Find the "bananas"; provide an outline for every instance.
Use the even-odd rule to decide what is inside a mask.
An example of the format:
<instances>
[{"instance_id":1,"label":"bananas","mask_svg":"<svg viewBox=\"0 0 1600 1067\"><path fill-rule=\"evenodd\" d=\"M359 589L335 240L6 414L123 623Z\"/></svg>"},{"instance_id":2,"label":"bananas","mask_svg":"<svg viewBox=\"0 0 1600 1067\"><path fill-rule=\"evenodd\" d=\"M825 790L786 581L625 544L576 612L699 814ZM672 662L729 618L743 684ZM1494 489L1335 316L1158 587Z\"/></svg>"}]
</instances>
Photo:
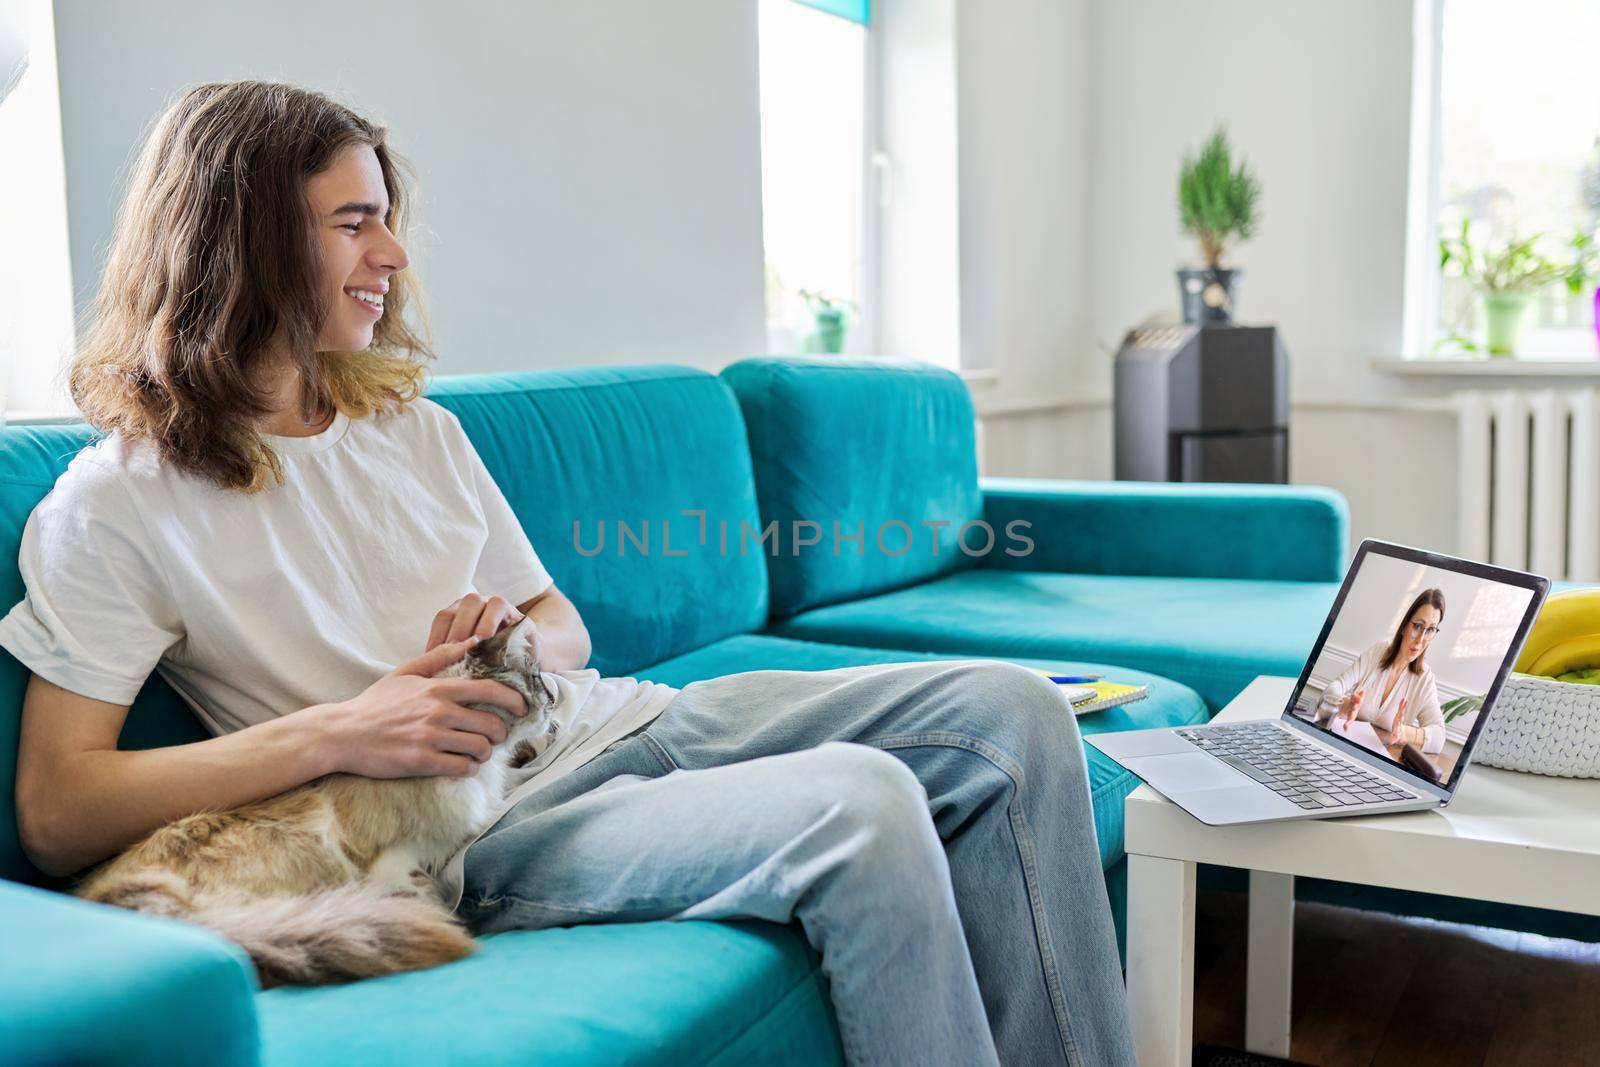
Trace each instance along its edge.
<instances>
[{"instance_id":1,"label":"bananas","mask_svg":"<svg viewBox=\"0 0 1600 1067\"><path fill-rule=\"evenodd\" d=\"M1580 669L1600 666L1600 587L1562 590L1549 596L1534 624L1515 665L1517 672L1550 677Z\"/></svg>"},{"instance_id":2,"label":"bananas","mask_svg":"<svg viewBox=\"0 0 1600 1067\"><path fill-rule=\"evenodd\" d=\"M1586 668L1600 666L1600 633L1591 633L1572 638L1553 645L1537 658L1524 673L1547 677L1551 677Z\"/></svg>"}]
</instances>

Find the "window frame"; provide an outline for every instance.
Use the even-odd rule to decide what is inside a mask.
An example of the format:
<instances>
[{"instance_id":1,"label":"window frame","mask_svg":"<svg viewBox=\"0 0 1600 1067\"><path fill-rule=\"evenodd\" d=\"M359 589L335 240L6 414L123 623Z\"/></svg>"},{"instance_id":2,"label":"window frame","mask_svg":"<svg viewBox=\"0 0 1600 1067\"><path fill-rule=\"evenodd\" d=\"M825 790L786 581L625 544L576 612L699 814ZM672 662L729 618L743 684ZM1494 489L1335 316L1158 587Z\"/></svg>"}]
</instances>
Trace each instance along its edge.
<instances>
[{"instance_id":1,"label":"window frame","mask_svg":"<svg viewBox=\"0 0 1600 1067\"><path fill-rule=\"evenodd\" d=\"M1405 273L1403 313L1403 359L1422 359L1430 357L1437 331L1441 283L1436 237L1440 205L1441 109L1442 20L1444 0L1413 0L1413 53Z\"/></svg>"},{"instance_id":2,"label":"window frame","mask_svg":"<svg viewBox=\"0 0 1600 1067\"><path fill-rule=\"evenodd\" d=\"M1442 275L1438 261L1438 230L1442 199L1442 85L1444 0L1413 0L1413 54L1402 327L1401 362L1441 359L1476 362L1487 358L1483 352L1439 356L1433 351L1441 336L1439 323L1442 295ZM1590 360L1593 333L1580 327L1552 327L1544 329L1542 347L1540 328L1530 323L1525 337L1530 343L1527 351L1519 351L1513 358L1520 362L1570 362L1575 359ZM1559 343L1550 343L1552 332L1581 329L1584 340L1564 339ZM1583 349L1576 357L1571 349Z\"/></svg>"}]
</instances>

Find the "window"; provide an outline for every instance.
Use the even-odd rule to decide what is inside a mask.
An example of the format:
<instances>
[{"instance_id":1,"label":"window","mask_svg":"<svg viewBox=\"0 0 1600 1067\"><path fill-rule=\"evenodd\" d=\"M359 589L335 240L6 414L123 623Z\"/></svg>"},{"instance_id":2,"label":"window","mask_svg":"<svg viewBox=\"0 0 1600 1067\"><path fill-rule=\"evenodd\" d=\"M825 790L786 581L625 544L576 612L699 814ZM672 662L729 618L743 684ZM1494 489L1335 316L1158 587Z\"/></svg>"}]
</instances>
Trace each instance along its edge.
<instances>
[{"instance_id":1,"label":"window","mask_svg":"<svg viewBox=\"0 0 1600 1067\"><path fill-rule=\"evenodd\" d=\"M1422 303L1420 311L1409 307L1411 354L1482 353L1488 346L1490 311L1478 285L1462 274L1459 258L1440 269L1439 238L1459 236L1464 222L1478 255L1536 236L1535 249L1551 268L1567 274L1532 286L1515 352L1524 358L1591 359L1598 355L1594 321L1596 267L1592 247L1600 221L1600 65L1594 61L1594 44L1600 40L1600 6L1589 0L1418 0L1418 101L1432 112L1414 120L1413 166L1423 168L1431 187L1413 191L1413 213L1412 268L1433 274L1412 285L1407 300Z\"/></svg>"},{"instance_id":2,"label":"window","mask_svg":"<svg viewBox=\"0 0 1600 1067\"><path fill-rule=\"evenodd\" d=\"M0 17L0 162L0 288L0 421L59 419L74 412L58 371L74 346L74 317L53 9L47 1L31 0Z\"/></svg>"},{"instance_id":3,"label":"window","mask_svg":"<svg viewBox=\"0 0 1600 1067\"><path fill-rule=\"evenodd\" d=\"M860 325L863 296L863 150L865 141L866 27L857 21L791 0L761 0L759 8L759 44L763 225L769 346L775 354L822 350L814 318L802 290L856 309L843 340L847 351L865 351L872 347Z\"/></svg>"}]
</instances>

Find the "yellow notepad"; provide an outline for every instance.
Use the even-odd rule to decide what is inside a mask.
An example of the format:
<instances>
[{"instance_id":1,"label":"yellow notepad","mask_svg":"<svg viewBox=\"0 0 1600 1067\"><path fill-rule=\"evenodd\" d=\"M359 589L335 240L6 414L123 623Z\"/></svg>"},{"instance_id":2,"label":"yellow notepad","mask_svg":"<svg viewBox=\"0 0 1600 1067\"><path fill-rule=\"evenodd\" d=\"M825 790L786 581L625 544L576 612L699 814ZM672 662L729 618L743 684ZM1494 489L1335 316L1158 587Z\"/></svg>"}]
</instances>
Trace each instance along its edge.
<instances>
[{"instance_id":1,"label":"yellow notepad","mask_svg":"<svg viewBox=\"0 0 1600 1067\"><path fill-rule=\"evenodd\" d=\"M1096 696L1088 701L1073 704L1073 711L1077 716L1102 710L1143 699L1148 696L1148 688L1144 686L1119 684L1102 681L1088 684L1084 687L1095 689Z\"/></svg>"},{"instance_id":2,"label":"yellow notepad","mask_svg":"<svg viewBox=\"0 0 1600 1067\"><path fill-rule=\"evenodd\" d=\"M1075 715L1083 715L1139 700L1148 696L1148 688L1144 686L1120 684L1104 681L1080 683L1061 684L1061 689L1092 690L1093 695L1085 699L1074 701L1072 706ZM1051 671L1036 669L1038 673L1047 677L1053 675Z\"/></svg>"}]
</instances>

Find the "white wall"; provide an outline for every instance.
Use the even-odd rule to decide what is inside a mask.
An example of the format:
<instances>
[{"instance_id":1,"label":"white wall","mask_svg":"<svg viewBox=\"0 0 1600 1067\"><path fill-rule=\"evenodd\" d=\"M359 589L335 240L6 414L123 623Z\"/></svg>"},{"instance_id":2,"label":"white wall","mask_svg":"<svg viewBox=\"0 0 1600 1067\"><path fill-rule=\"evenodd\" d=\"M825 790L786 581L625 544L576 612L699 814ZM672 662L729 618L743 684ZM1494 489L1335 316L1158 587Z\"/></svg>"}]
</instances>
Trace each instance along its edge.
<instances>
[{"instance_id":1,"label":"white wall","mask_svg":"<svg viewBox=\"0 0 1600 1067\"><path fill-rule=\"evenodd\" d=\"M1240 319L1280 324L1293 359L1293 394L1296 400L1355 399L1384 384L1367 365L1377 355L1400 355L1410 115L1411 12L1405 0L1360 0L1285 4L1271 0L1224 0L1199 6L1151 0L1121 0L1093 7L1094 103L1088 154L1091 160L1091 239L1095 254L1094 337L1115 347L1123 330L1151 312L1176 312L1175 267L1195 265L1194 243L1179 232L1175 183L1182 154L1201 145L1217 121L1226 120L1233 142L1252 162L1264 188L1259 236L1238 248L1233 261L1244 268Z\"/></svg>"},{"instance_id":2,"label":"white wall","mask_svg":"<svg viewBox=\"0 0 1600 1067\"><path fill-rule=\"evenodd\" d=\"M972 384L982 420L981 468L985 474L1082 478L1109 477L1109 386L1085 373L1092 359L1090 280L1096 268L1090 240L1090 155L1090 0L1012 0L1003 10L974 3L958 3L956 26L959 146L960 343L962 366L989 374Z\"/></svg>"},{"instance_id":3,"label":"white wall","mask_svg":"<svg viewBox=\"0 0 1600 1067\"><path fill-rule=\"evenodd\" d=\"M869 172L863 216L876 222L878 247L865 257L867 268L868 327L876 331L876 350L882 354L924 359L947 367L961 366L962 258L959 210L956 0L879 0L871 14L869 87L869 145L888 168Z\"/></svg>"},{"instance_id":4,"label":"white wall","mask_svg":"<svg viewBox=\"0 0 1600 1067\"><path fill-rule=\"evenodd\" d=\"M1123 330L1152 314L1178 312L1173 268L1196 261L1192 242L1179 232L1174 189L1181 156L1200 145L1218 120L1226 121L1233 143L1251 162L1264 185L1259 237L1238 247L1232 262L1244 269L1239 318L1278 324L1291 358L1291 479L1333 486L1350 498L1353 537L1378 536L1448 550L1455 541L1453 423L1448 417L1406 410L1406 400L1440 390L1376 372L1373 360L1401 356L1412 57L1412 5L1404 0L1361 0L1286 4L1269 0L1223 0L1201 5L1145 0L1095 3L1091 11L1090 244L1092 251L1092 334L1080 350L1079 369L1087 388L1110 389L1104 351L1116 348Z\"/></svg>"},{"instance_id":5,"label":"white wall","mask_svg":"<svg viewBox=\"0 0 1600 1067\"><path fill-rule=\"evenodd\" d=\"M739 0L608 0L604 3L531 4L486 0L469 5L394 0L368 19L310 0L252 4L174 0L113 4L92 0L55 0L72 258L80 306L94 292L124 165L166 98L192 83L253 77L287 80L324 90L390 127L392 144L413 162L422 182L418 218L427 230L410 248L430 306L441 373L607 362L677 361L713 367L764 349L756 5Z\"/></svg>"},{"instance_id":6,"label":"white wall","mask_svg":"<svg viewBox=\"0 0 1600 1067\"><path fill-rule=\"evenodd\" d=\"M1087 256L1090 158L1087 151L1089 86L1088 7L1086 0L1010 0L1002 13L987 4L957 5L962 364L998 370L1006 393L1023 396L1064 390L1064 372L1089 324L1091 258Z\"/></svg>"}]
</instances>

